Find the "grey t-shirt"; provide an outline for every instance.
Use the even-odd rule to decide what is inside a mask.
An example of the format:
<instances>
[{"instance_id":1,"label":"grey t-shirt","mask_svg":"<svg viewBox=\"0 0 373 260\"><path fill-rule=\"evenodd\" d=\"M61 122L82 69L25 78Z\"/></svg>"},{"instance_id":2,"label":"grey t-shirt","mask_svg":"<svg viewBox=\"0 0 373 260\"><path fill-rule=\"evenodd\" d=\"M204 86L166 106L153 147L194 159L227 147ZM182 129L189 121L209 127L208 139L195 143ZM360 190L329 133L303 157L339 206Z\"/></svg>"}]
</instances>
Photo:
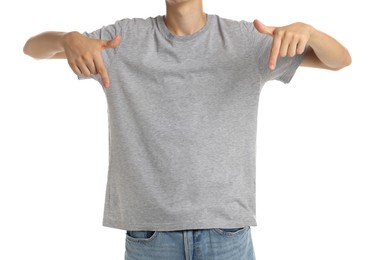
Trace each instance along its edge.
<instances>
[{"instance_id":1,"label":"grey t-shirt","mask_svg":"<svg viewBox=\"0 0 373 260\"><path fill-rule=\"evenodd\" d=\"M176 36L169 32L162 15L146 18L125 18L86 35L97 39L110 40L119 34L123 39L117 48L103 50L103 57L111 82L110 89L103 88L107 100L109 127L109 166L103 226L127 230L142 230L165 231L190 229L229 228L256 225L255 185L257 116L259 96L263 85L270 80L279 80L288 84L303 59L304 53L293 58L279 58L276 71L270 71L267 67L272 38L257 32L250 21L237 21L210 14L202 30L187 36ZM99 76L92 77L102 84Z\"/></svg>"}]
</instances>

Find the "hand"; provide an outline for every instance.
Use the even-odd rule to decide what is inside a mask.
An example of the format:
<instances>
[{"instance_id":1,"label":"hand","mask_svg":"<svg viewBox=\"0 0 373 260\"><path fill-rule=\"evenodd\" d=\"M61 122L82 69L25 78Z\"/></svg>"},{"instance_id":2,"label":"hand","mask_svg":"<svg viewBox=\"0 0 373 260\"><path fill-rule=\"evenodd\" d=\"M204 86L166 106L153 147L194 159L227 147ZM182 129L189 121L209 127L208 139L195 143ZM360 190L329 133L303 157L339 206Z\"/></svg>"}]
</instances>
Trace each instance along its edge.
<instances>
[{"instance_id":1,"label":"hand","mask_svg":"<svg viewBox=\"0 0 373 260\"><path fill-rule=\"evenodd\" d=\"M301 54L303 53L308 42L314 29L309 25L302 23L294 23L287 26L281 27L270 27L265 25L258 20L254 20L254 26L258 32L272 36L273 38L272 46L270 54L269 63L269 69L274 70L276 66L278 56L284 57L286 56L293 57L297 54Z\"/></svg>"},{"instance_id":2,"label":"hand","mask_svg":"<svg viewBox=\"0 0 373 260\"><path fill-rule=\"evenodd\" d=\"M87 76L99 74L102 80L104 87L109 87L109 77L102 58L102 50L106 48L115 48L120 44L121 38L118 34L113 40L99 40L90 38L83 35L77 32L71 32L64 35L62 42L64 49L66 57L71 68L75 74L79 75L83 75Z\"/></svg>"}]
</instances>

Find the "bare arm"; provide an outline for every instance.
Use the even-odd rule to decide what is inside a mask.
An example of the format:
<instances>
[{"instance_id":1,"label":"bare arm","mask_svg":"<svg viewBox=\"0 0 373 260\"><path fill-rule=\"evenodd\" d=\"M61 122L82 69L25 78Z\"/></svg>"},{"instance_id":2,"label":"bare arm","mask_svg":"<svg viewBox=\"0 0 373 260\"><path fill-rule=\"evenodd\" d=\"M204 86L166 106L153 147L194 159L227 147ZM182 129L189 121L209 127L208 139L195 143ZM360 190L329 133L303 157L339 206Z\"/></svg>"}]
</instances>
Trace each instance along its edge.
<instances>
[{"instance_id":1,"label":"bare arm","mask_svg":"<svg viewBox=\"0 0 373 260\"><path fill-rule=\"evenodd\" d=\"M102 80L105 87L109 87L109 78L102 59L102 49L107 48L116 48L119 44L121 40L120 35L111 40L100 40L92 39L83 35L78 32L71 32L67 33L63 32L54 32L50 31L48 32L44 32L30 38L26 43L23 50L25 54L37 59L45 59L66 58L71 68L76 75L83 75L87 76L100 74Z\"/></svg>"},{"instance_id":2,"label":"bare arm","mask_svg":"<svg viewBox=\"0 0 373 260\"><path fill-rule=\"evenodd\" d=\"M255 28L261 33L267 34L273 37L273 41L271 51L269 63L269 68L273 70L275 68L278 56L284 57L287 56L292 57L298 54L302 54L305 50L306 44L310 47L307 52L305 57L301 64L303 66L333 70L338 70L351 64L351 57L347 49L335 39L328 35L318 30L307 24L301 23L294 23L287 26L279 27L271 27L267 26L255 19L254 24Z\"/></svg>"},{"instance_id":3,"label":"bare arm","mask_svg":"<svg viewBox=\"0 0 373 260\"><path fill-rule=\"evenodd\" d=\"M338 70L342 68L351 64L352 60L350 55L347 49L340 43L332 37L322 32L315 29L311 28L312 33L308 42L310 48L301 64L301 66L330 69L331 70Z\"/></svg>"},{"instance_id":4,"label":"bare arm","mask_svg":"<svg viewBox=\"0 0 373 260\"><path fill-rule=\"evenodd\" d=\"M44 59L57 58L55 57L62 58L66 58L62 41L63 37L67 34L64 32L56 32L48 31L32 37L27 41L23 49L24 53L36 59Z\"/></svg>"}]
</instances>

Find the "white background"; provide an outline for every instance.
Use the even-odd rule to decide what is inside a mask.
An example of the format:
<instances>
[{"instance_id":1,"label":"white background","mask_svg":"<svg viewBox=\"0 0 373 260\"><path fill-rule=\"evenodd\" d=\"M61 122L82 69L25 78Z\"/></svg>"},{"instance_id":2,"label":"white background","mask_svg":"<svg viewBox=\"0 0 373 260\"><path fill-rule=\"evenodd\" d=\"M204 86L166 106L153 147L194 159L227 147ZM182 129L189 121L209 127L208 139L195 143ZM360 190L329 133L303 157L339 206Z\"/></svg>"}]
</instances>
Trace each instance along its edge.
<instances>
[{"instance_id":1,"label":"white background","mask_svg":"<svg viewBox=\"0 0 373 260\"><path fill-rule=\"evenodd\" d=\"M260 100L257 143L257 212L258 226L251 228L257 259L316 260L372 260L373 228L372 198L373 106L372 61L371 34L372 18L366 1L314 1L284 0L280 1L204 0L205 12L237 20L253 21L256 17L269 25L284 25L297 21L306 22L338 39L349 49L353 59L351 66L337 72L300 68L289 85L276 82L268 83L263 89ZM30 36L47 30L64 31L92 31L122 18L157 16L166 12L164 0L87 0L58 2L42 0L24 1L14 0L1 7L1 18L0 171L0 259L76 260L87 259L124 259L125 231L103 227L102 219L108 162L108 130L106 100L100 85L92 80L78 81L65 60L48 60L36 61L22 53L23 45Z\"/></svg>"}]
</instances>

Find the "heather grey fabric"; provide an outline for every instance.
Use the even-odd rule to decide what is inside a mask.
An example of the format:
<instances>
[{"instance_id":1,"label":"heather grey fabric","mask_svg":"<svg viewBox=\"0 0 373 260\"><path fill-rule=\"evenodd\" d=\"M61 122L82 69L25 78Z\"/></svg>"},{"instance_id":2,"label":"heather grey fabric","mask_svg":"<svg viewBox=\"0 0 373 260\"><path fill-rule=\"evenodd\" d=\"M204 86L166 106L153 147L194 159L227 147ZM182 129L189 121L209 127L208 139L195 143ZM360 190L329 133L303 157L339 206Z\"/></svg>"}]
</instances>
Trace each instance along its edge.
<instances>
[{"instance_id":1,"label":"heather grey fabric","mask_svg":"<svg viewBox=\"0 0 373 260\"><path fill-rule=\"evenodd\" d=\"M109 127L109 168L103 226L135 231L140 230L167 231L189 229L230 228L256 225L255 189L257 112L260 92L264 83L270 80L279 80L288 84L303 59L304 54L291 58L279 58L276 71L267 70L267 65L272 38L257 32L251 22L227 19L209 13L207 22L201 30L189 36L174 36L168 30L161 15L147 18L126 18L86 35L93 38L109 40L120 34L123 40L117 48L103 50L103 58L108 70L111 84L109 89L103 88L107 100ZM100 82L99 76L91 76Z\"/></svg>"}]
</instances>

